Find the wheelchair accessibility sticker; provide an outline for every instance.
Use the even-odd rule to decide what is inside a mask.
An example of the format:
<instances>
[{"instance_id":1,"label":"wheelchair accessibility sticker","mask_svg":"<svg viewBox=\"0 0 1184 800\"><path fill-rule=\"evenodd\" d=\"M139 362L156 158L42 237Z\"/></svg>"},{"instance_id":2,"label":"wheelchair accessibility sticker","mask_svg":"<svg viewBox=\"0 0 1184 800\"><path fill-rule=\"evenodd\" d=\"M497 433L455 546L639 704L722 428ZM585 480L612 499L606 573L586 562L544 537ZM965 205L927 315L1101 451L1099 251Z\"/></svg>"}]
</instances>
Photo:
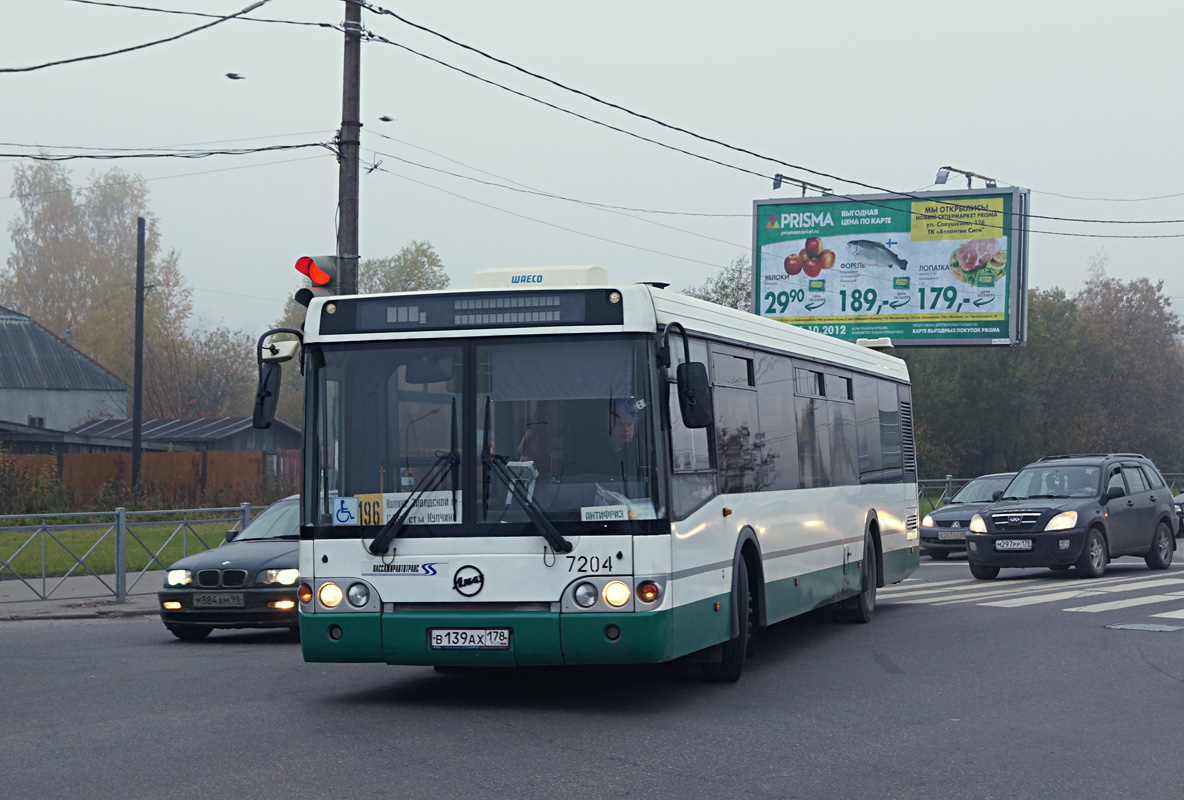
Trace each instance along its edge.
<instances>
[{"instance_id":1,"label":"wheelchair accessibility sticker","mask_svg":"<svg viewBox=\"0 0 1184 800\"><path fill-rule=\"evenodd\" d=\"M359 501L357 497L333 498L331 502L332 525L336 526L345 525L359 525Z\"/></svg>"}]
</instances>

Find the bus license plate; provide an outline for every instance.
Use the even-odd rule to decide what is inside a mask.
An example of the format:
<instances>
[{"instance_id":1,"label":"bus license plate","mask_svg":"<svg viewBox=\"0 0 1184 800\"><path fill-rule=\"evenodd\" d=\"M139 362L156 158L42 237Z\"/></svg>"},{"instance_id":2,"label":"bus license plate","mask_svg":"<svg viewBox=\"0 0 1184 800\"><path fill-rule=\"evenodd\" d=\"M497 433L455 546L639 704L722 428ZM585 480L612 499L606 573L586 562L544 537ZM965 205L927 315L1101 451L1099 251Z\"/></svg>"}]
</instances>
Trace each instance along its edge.
<instances>
[{"instance_id":1,"label":"bus license plate","mask_svg":"<svg viewBox=\"0 0 1184 800\"><path fill-rule=\"evenodd\" d=\"M240 608L244 606L244 597L242 593L197 593L193 595L193 606L204 608Z\"/></svg>"},{"instance_id":2,"label":"bus license plate","mask_svg":"<svg viewBox=\"0 0 1184 800\"><path fill-rule=\"evenodd\" d=\"M1032 539L1000 539L995 542L995 550L1032 550Z\"/></svg>"},{"instance_id":3,"label":"bus license plate","mask_svg":"<svg viewBox=\"0 0 1184 800\"><path fill-rule=\"evenodd\" d=\"M965 540L965 531L938 531L938 540Z\"/></svg>"},{"instance_id":4,"label":"bus license plate","mask_svg":"<svg viewBox=\"0 0 1184 800\"><path fill-rule=\"evenodd\" d=\"M432 649L509 649L510 630L503 628L498 629L429 629L429 641Z\"/></svg>"}]
</instances>

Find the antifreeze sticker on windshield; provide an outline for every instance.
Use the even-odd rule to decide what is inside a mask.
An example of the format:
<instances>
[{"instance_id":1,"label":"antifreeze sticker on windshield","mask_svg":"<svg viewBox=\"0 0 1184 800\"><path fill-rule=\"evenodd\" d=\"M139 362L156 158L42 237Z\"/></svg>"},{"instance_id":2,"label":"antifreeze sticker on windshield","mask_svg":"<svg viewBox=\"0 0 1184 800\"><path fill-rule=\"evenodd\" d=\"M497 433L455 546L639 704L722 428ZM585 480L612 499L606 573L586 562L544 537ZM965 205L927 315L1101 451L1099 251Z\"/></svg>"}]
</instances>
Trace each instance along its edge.
<instances>
[{"instance_id":1,"label":"antifreeze sticker on windshield","mask_svg":"<svg viewBox=\"0 0 1184 800\"><path fill-rule=\"evenodd\" d=\"M655 519L656 515L652 501L648 499L628 501L624 504L607 506L581 507L581 521L588 522L599 522Z\"/></svg>"}]
</instances>

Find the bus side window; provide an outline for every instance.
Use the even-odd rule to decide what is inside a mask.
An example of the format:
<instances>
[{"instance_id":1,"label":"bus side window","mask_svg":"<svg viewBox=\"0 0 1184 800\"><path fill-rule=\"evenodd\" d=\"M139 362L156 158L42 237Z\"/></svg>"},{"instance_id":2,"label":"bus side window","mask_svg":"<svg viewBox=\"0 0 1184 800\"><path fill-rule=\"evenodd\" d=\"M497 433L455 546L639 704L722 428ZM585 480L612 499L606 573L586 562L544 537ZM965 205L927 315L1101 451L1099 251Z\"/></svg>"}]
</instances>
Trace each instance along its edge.
<instances>
[{"instance_id":1,"label":"bus side window","mask_svg":"<svg viewBox=\"0 0 1184 800\"><path fill-rule=\"evenodd\" d=\"M716 477L711 461L709 428L687 429L683 423L677 393L673 385L677 366L683 359L682 347L671 347L672 363L667 372L672 468L672 493L671 504L674 519L682 519L716 495ZM708 350L706 342L697 339L690 339L691 360L707 364Z\"/></svg>"}]
</instances>

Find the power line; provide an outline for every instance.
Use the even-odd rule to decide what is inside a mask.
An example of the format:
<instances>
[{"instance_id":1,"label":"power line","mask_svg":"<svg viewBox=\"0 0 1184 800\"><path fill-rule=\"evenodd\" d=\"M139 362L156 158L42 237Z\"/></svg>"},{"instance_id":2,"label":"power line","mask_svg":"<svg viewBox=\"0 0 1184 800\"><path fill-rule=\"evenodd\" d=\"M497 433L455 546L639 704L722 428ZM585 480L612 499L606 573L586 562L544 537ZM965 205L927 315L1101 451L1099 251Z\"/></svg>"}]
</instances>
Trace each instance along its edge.
<instances>
[{"instance_id":1,"label":"power line","mask_svg":"<svg viewBox=\"0 0 1184 800\"><path fill-rule=\"evenodd\" d=\"M367 33L370 40L397 47L432 62L523 98L605 128L702 160L768 180L774 177L682 149L586 116L532 96L443 61L376 34ZM1184 234L1093 234L1058 231L1028 230L1032 233L1081 238L1124 239L1167 239L1184 238ZM903 212L911 216L921 216L937 219L947 219L945 213L925 213L904 209L895 209L872 200L835 193L829 196L850 201L869 207ZM884 190L901 199L913 199L921 201L932 201L936 198L923 197L911 194ZM1010 231L1011 227L1000 224L982 223L982 226L1005 232ZM938 200L942 205L957 208L973 208L951 200ZM1022 218L1034 216L1017 212L999 212L1008 215Z\"/></svg>"},{"instance_id":2,"label":"power line","mask_svg":"<svg viewBox=\"0 0 1184 800\"><path fill-rule=\"evenodd\" d=\"M207 170L148 178L138 178L132 180L97 184L91 184L78 188L79 190L123 186L178 178L212 174L221 172L270 166L313 160L324 157L319 155L301 158L267 162L260 164L250 164ZM20 194L11 194L1 199L17 199L76 191L73 187Z\"/></svg>"},{"instance_id":3,"label":"power line","mask_svg":"<svg viewBox=\"0 0 1184 800\"><path fill-rule=\"evenodd\" d=\"M626 243L581 231L514 212L455 193L429 183L414 179L379 166L377 171L392 175L422 186L433 189L457 198L506 214L586 237L629 248L702 265L718 268L720 264L679 256L669 253Z\"/></svg>"},{"instance_id":4,"label":"power line","mask_svg":"<svg viewBox=\"0 0 1184 800\"><path fill-rule=\"evenodd\" d=\"M758 159L825 178L877 191L899 195L918 200L929 199L794 164L677 126L609 101L517 65L422 25L413 22L394 12L361 0L345 0L357 3L377 14L389 16L411 27L437 37L453 45L531 77L594 102L673 131ZM1062 217L1015 212L1010 212L1013 216L1050 221L1095 224L1184 224L1184 219L1158 220L1111 220ZM500 85L412 50L405 46L372 34L379 39L486 82L578 117L654 143L654 141L561 108ZM663 144L662 146L719 164L720 162ZM1113 238L1134 238L1126 236L1117 236ZM725 165L735 169L739 169L733 165ZM835 197L846 197L837 193Z\"/></svg>"},{"instance_id":5,"label":"power line","mask_svg":"<svg viewBox=\"0 0 1184 800\"><path fill-rule=\"evenodd\" d=\"M21 158L42 161L63 161L81 159L110 160L138 158L172 158L193 159L204 158L217 155L244 155L257 153L283 151L316 147L321 147L336 152L330 143L323 142L286 145L273 145L265 147L196 151L175 150L132 153L120 152L99 152L55 155L47 154L8 153L0 152L0 157Z\"/></svg>"},{"instance_id":6,"label":"power line","mask_svg":"<svg viewBox=\"0 0 1184 800\"><path fill-rule=\"evenodd\" d=\"M735 243L640 217L635 216L626 211L645 211L641 209L628 209L591 202L532 189L528 187L522 188L472 177L415 162L392 154L371 150L374 155L393 159L412 166L484 185L535 196L558 200L588 207L607 213L618 214L634 220L672 230L683 234L721 243L735 247ZM372 169L378 169L382 161L376 161Z\"/></svg>"},{"instance_id":7,"label":"power line","mask_svg":"<svg viewBox=\"0 0 1184 800\"><path fill-rule=\"evenodd\" d=\"M501 175L484 170L449 157L438 152L373 130L364 130L364 133L370 134L428 153L442 159L482 174L488 175L531 191L527 192L597 207L642 213L661 215L715 218L751 218L751 214L729 214L702 212L689 212L639 208L607 204L568 198L534 189L527 185ZM409 163L429 169L433 168L407 161ZM475 180L464 176L457 176L470 180ZM451 174L443 170L435 170ZM491 183L496 186L501 184ZM510 189L514 187L502 187Z\"/></svg>"},{"instance_id":8,"label":"power line","mask_svg":"<svg viewBox=\"0 0 1184 800\"><path fill-rule=\"evenodd\" d=\"M100 0L64 0L68 2L121 9L145 11L176 15L221 19L221 15L199 12L160 8L110 2L104 2ZM322 23L292 20L243 17L241 21L302 26L313 26L341 30L341 26L330 23Z\"/></svg>"},{"instance_id":9,"label":"power line","mask_svg":"<svg viewBox=\"0 0 1184 800\"><path fill-rule=\"evenodd\" d=\"M50 62L28 67L10 68L0 68L0 73L18 73L29 72L55 66L97 59L130 52L177 40L248 13L266 4L269 0L257 0L253 4L236 13L218 18L211 22L173 36L133 46L112 51Z\"/></svg>"},{"instance_id":10,"label":"power line","mask_svg":"<svg viewBox=\"0 0 1184 800\"><path fill-rule=\"evenodd\" d=\"M496 87L515 95L591 123L640 140L701 160L766 180L772 180L772 176L767 175L705 156L641 135L562 107L532 96L420 52L408 46L367 31L368 40L397 47L429 61L482 82Z\"/></svg>"}]
</instances>

